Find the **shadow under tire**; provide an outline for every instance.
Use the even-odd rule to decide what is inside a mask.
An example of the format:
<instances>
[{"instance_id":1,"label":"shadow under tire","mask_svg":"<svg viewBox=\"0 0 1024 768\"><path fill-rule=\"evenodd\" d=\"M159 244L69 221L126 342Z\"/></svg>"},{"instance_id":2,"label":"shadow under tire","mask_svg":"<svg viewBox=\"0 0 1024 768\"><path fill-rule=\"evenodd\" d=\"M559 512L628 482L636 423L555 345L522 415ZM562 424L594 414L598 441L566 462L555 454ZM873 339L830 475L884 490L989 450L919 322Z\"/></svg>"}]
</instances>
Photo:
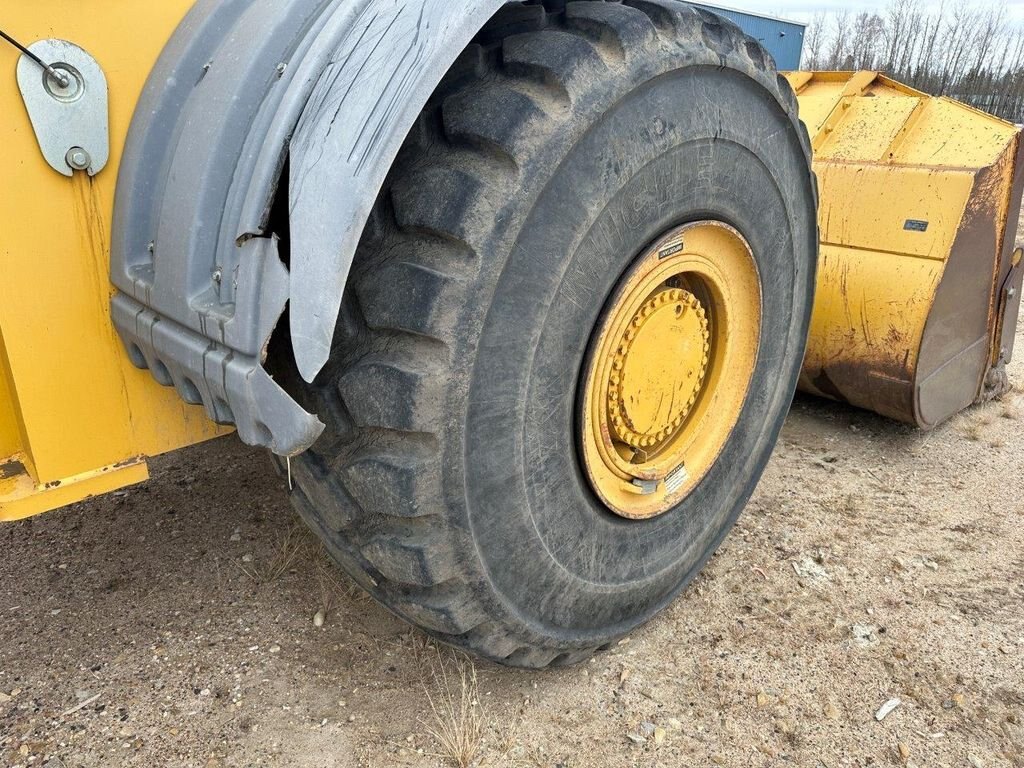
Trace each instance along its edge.
<instances>
[{"instance_id":1,"label":"shadow under tire","mask_svg":"<svg viewBox=\"0 0 1024 768\"><path fill-rule=\"evenodd\" d=\"M329 425L316 447L292 461L295 505L338 563L387 608L444 642L504 664L534 668L578 662L652 618L679 594L716 550L752 494L773 449L795 389L810 320L818 245L816 191L806 130L798 120L793 92L757 43L720 17L670 0L508 5L460 58L412 131L381 193L355 260L330 362L312 386L282 372L282 383ZM648 520L625 520L602 503L588 479L580 448L580 391L595 332L623 275L666 230L705 220L725 222L748 241L761 281L761 327L746 401L719 455L695 488L670 510Z\"/></svg>"}]
</instances>

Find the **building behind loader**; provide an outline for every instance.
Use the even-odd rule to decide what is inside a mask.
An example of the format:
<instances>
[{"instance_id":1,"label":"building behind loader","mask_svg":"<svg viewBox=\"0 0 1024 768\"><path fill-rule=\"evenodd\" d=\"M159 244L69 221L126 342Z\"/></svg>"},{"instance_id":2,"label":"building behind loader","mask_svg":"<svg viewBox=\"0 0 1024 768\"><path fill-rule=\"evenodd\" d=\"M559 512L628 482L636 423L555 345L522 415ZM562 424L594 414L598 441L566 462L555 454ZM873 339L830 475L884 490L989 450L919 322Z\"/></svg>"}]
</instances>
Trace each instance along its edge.
<instances>
[{"instance_id":1,"label":"building behind loader","mask_svg":"<svg viewBox=\"0 0 1024 768\"><path fill-rule=\"evenodd\" d=\"M693 5L708 10L726 18L738 25L741 29L759 42L773 57L779 70L799 70L803 51L804 37L807 25L803 23L726 7L695 2Z\"/></svg>"}]
</instances>

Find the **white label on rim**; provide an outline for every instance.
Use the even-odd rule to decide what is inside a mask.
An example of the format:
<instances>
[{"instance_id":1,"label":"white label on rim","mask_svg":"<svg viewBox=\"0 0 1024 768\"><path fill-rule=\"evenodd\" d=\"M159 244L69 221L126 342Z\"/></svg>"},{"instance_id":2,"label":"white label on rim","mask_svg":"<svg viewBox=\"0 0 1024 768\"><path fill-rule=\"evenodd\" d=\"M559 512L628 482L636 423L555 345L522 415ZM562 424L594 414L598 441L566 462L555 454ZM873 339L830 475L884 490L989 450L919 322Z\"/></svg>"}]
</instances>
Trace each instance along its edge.
<instances>
[{"instance_id":1,"label":"white label on rim","mask_svg":"<svg viewBox=\"0 0 1024 768\"><path fill-rule=\"evenodd\" d=\"M669 495L676 493L689 479L689 474L684 463L667 476L665 483L666 490Z\"/></svg>"},{"instance_id":2,"label":"white label on rim","mask_svg":"<svg viewBox=\"0 0 1024 768\"><path fill-rule=\"evenodd\" d=\"M684 248L684 244L682 240L666 246L659 250L659 260L665 259L683 252Z\"/></svg>"}]
</instances>

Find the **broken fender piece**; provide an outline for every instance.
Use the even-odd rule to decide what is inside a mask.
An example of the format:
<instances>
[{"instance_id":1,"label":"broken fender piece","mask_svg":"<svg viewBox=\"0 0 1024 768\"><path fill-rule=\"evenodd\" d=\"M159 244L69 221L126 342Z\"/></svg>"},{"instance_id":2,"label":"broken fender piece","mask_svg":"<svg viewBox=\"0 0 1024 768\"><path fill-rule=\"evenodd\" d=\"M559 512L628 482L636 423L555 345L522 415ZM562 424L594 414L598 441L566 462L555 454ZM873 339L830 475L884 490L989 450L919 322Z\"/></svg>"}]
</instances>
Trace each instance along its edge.
<instances>
[{"instance_id":1,"label":"broken fender piece","mask_svg":"<svg viewBox=\"0 0 1024 768\"><path fill-rule=\"evenodd\" d=\"M113 299L112 317L135 366L149 369L160 384L174 387L186 402L204 406L211 419L220 424L234 424L244 443L264 446L281 456L294 455L297 446L311 445L323 431L324 425L315 417L305 412L263 369L263 349L284 309L288 290L288 274L278 255L276 238L253 238L241 245L243 256L239 270L233 277L238 303L256 323L235 325L235 317L225 323L225 335L234 346L215 342L158 315L122 293ZM254 356L238 352L239 348L256 349ZM237 402L256 406L237 410Z\"/></svg>"}]
</instances>

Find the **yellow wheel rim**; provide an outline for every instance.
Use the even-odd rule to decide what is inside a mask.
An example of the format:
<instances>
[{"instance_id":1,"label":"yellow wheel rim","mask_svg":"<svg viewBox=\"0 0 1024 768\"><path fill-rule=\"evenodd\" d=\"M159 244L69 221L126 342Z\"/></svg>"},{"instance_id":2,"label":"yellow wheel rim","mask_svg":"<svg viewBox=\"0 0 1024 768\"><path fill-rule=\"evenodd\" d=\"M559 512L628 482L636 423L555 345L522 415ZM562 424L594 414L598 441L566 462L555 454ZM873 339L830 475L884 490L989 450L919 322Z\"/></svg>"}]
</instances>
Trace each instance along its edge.
<instances>
[{"instance_id":1,"label":"yellow wheel rim","mask_svg":"<svg viewBox=\"0 0 1024 768\"><path fill-rule=\"evenodd\" d=\"M737 230L718 221L703 221L672 230L644 253L621 281L593 339L582 391L581 443L586 473L596 494L616 514L634 520L659 516L679 504L710 471L736 425L748 395L759 348L762 298L760 277L749 244Z\"/></svg>"}]
</instances>

